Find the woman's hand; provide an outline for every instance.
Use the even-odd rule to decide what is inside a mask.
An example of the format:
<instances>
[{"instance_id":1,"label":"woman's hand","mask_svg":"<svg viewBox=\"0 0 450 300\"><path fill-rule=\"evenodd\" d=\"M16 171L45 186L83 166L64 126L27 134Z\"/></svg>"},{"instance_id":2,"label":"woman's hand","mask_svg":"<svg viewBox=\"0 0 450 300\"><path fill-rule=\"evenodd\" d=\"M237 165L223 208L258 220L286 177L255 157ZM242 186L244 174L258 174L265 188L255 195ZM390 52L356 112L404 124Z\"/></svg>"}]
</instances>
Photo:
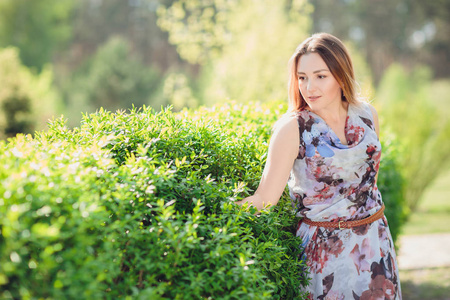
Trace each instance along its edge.
<instances>
[{"instance_id":1,"label":"woman's hand","mask_svg":"<svg viewBox=\"0 0 450 300\"><path fill-rule=\"evenodd\" d=\"M289 177L294 162L297 157L300 142L299 137L299 130L297 120L294 115L287 115L280 119L277 123L270 141L267 160L260 183L256 191L253 195L235 203L239 205L246 203L255 207L259 210L263 209L266 205L276 205L283 192Z\"/></svg>"}]
</instances>

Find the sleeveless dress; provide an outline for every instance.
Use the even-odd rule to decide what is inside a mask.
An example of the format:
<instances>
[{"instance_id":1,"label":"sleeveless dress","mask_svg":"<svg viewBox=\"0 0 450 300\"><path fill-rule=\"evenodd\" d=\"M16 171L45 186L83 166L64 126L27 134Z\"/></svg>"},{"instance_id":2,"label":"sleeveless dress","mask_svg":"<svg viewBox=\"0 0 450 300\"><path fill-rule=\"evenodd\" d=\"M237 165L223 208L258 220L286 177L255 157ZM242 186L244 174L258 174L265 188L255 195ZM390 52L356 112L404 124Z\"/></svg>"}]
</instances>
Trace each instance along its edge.
<instances>
[{"instance_id":1,"label":"sleeveless dress","mask_svg":"<svg viewBox=\"0 0 450 300\"><path fill-rule=\"evenodd\" d=\"M369 105L365 103L357 105L349 104L345 128L347 145L342 144L337 136L322 118L307 109L296 113L300 135L300 143L298 156L294 163L288 184L293 204L299 217L307 217L313 221L346 221L363 219L373 214L381 208L383 202L374 178L379 168L381 148L373 123L373 116ZM308 293L310 299L401 299L401 291L394 245L385 216L373 223L348 229L325 228L307 225L300 220L296 235L302 238L303 257L306 261L310 282L304 291Z\"/></svg>"}]
</instances>

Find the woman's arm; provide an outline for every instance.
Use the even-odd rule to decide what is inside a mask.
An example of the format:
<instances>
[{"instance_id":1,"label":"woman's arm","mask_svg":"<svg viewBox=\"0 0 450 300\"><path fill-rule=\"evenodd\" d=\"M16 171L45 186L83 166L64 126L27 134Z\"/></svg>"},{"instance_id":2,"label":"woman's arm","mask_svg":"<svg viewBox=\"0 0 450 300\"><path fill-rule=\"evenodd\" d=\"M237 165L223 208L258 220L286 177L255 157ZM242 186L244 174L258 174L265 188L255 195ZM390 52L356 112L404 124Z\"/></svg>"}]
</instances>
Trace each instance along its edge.
<instances>
[{"instance_id":1,"label":"woman's arm","mask_svg":"<svg viewBox=\"0 0 450 300\"><path fill-rule=\"evenodd\" d=\"M378 115L376 110L373 106L369 104L369 105L371 109L374 122L375 131L376 131L378 137L379 139L379 122Z\"/></svg>"},{"instance_id":2,"label":"woman's arm","mask_svg":"<svg viewBox=\"0 0 450 300\"><path fill-rule=\"evenodd\" d=\"M254 206L259 210L263 208L267 205L276 205L283 192L288 180L294 162L298 155L299 143L299 131L297 121L295 117L285 117L279 121L271 138L268 151L268 155L260 183L254 195L253 195L235 203L240 205L247 203Z\"/></svg>"}]
</instances>

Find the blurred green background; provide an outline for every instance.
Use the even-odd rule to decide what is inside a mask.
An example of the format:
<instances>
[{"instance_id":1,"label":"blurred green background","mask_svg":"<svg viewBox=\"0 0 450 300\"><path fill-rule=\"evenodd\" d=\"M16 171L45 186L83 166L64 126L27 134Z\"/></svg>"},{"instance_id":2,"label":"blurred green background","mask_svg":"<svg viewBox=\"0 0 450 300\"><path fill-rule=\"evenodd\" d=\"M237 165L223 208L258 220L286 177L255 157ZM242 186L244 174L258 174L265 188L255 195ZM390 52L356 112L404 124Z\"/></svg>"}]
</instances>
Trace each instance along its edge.
<instances>
[{"instance_id":1,"label":"blurred green background","mask_svg":"<svg viewBox=\"0 0 450 300\"><path fill-rule=\"evenodd\" d=\"M355 66L361 94L377 108L380 116L383 140L392 141L389 148L397 153L404 179L402 187L405 197L404 215L408 220L404 234L424 234L449 231L446 225L450 214L450 76L450 0L444 0L320 0L30 0L0 0L0 139L45 129L49 119L64 115L70 127L78 126L83 114L94 112L101 107L113 111L149 105L157 110L169 105L176 111L232 100L240 102L287 100L287 61L297 45L314 32L329 32L339 37L350 49Z\"/></svg>"}]
</instances>

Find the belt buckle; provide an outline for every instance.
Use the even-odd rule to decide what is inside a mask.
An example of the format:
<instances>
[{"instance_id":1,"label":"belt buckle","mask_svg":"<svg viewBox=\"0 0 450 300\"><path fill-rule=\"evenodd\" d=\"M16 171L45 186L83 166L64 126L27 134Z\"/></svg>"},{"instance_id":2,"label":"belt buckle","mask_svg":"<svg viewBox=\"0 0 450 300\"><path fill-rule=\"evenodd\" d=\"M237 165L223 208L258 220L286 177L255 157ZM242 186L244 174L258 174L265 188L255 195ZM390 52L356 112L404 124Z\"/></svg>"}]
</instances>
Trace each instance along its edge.
<instances>
[{"instance_id":1,"label":"belt buckle","mask_svg":"<svg viewBox=\"0 0 450 300\"><path fill-rule=\"evenodd\" d=\"M341 223L345 222L341 220L340 222L339 220L338 226L340 230L344 228L342 226L341 228Z\"/></svg>"}]
</instances>

